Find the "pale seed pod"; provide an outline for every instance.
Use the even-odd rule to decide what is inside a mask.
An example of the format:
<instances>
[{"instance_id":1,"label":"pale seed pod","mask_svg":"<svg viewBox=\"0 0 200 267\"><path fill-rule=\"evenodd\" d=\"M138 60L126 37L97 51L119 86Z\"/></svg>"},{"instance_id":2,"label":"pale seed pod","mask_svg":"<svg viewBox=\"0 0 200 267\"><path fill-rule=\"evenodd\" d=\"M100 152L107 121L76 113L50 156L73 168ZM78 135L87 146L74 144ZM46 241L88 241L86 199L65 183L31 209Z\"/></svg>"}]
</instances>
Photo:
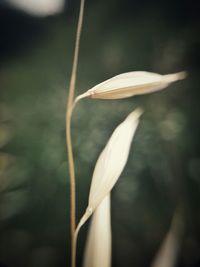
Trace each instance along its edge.
<instances>
[{"instance_id":1,"label":"pale seed pod","mask_svg":"<svg viewBox=\"0 0 200 267\"><path fill-rule=\"evenodd\" d=\"M164 75L161 75L156 73L141 71L132 71L134 72L129 72L118 75L99 84L93 87L87 91L83 94L77 97L75 101L76 102L83 98L90 97L88 98L103 99L118 99L127 98L135 95L139 95L151 93L160 90L164 89L172 83L176 81L184 79L186 76L186 72L182 72Z\"/></svg>"},{"instance_id":2,"label":"pale seed pod","mask_svg":"<svg viewBox=\"0 0 200 267\"><path fill-rule=\"evenodd\" d=\"M92 217L91 223L90 223L88 236L86 241L86 245L84 255L83 267L110 267L111 265L111 245L112 241L111 234L111 224L110 201L110 194L108 194L102 201L100 204L96 209Z\"/></svg>"},{"instance_id":3,"label":"pale seed pod","mask_svg":"<svg viewBox=\"0 0 200 267\"><path fill-rule=\"evenodd\" d=\"M127 161L132 140L136 130L139 122L139 118L143 111L139 108L129 114L127 118L116 128L98 159L95 167L90 188L88 206L76 229L76 236L80 228L87 220L93 212L105 197L110 192L117 181L123 170Z\"/></svg>"}]
</instances>

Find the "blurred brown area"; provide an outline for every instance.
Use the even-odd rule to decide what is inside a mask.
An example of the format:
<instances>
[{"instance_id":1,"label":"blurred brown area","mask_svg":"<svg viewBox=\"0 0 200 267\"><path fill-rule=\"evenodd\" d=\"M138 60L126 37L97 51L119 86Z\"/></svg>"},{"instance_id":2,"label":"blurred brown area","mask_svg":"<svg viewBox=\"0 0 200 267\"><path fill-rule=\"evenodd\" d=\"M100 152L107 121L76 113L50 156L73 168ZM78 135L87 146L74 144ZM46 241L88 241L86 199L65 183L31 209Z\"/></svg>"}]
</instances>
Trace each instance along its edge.
<instances>
[{"instance_id":1,"label":"blurred brown area","mask_svg":"<svg viewBox=\"0 0 200 267\"><path fill-rule=\"evenodd\" d=\"M83 100L76 108L73 119L73 135L77 180L77 219L81 216L86 206L90 182L95 161L115 127L136 107L142 106L145 111L132 146L128 163L112 194L113 262L114 267L132 266L141 267L150 266L169 229L174 212L178 209L181 215L184 230L176 263L177 267L200 267L200 142L200 105L199 100L200 60L199 9L195 1L178 0L158 1L117 0L101 1L86 1L85 16L78 71L77 94L81 93L98 83L120 73L137 70L151 71L166 74L184 70L188 72L188 78L171 86L166 90L152 94L114 101ZM42 17L31 15L15 7L3 0L0 4L0 184L0 267L56 267L69 266L70 255L69 226L69 179L67 169L65 138L65 109L79 5L78 1L66 2L62 13ZM87 227L83 228L79 238L78 255L78 266L81 266L82 256Z\"/></svg>"}]
</instances>

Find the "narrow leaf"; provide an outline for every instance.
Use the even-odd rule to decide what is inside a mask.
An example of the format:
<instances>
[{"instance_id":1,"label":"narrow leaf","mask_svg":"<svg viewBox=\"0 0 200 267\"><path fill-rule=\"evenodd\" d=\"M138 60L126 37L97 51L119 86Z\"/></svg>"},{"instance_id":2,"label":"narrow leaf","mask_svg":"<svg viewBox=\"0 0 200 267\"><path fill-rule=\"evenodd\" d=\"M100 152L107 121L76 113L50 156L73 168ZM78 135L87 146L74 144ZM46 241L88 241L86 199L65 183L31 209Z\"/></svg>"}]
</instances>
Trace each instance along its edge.
<instances>
[{"instance_id":1,"label":"narrow leaf","mask_svg":"<svg viewBox=\"0 0 200 267\"><path fill-rule=\"evenodd\" d=\"M175 212L175 214L172 221L171 226L162 243L161 246L156 255L151 266L152 267L172 267L176 266L176 261L179 253L180 245L183 233L184 227L179 214Z\"/></svg>"}]
</instances>

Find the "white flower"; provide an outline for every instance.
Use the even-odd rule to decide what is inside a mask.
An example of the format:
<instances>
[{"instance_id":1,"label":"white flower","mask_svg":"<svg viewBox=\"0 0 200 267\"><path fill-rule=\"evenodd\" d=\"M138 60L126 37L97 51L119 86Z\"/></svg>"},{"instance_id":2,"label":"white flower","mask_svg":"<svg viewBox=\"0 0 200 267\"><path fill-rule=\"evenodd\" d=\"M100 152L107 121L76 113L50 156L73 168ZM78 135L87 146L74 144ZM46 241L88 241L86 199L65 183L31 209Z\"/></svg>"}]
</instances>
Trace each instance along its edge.
<instances>
[{"instance_id":1,"label":"white flower","mask_svg":"<svg viewBox=\"0 0 200 267\"><path fill-rule=\"evenodd\" d=\"M110 192L117 181L124 168L127 161L132 140L132 139L137 128L139 122L139 118L142 113L141 109L137 109L128 115L129 116L116 128L98 159L95 167L92 179L89 196L88 206L86 210L77 227L76 234L77 234L80 228L86 221L101 202L106 196Z\"/></svg>"},{"instance_id":2,"label":"white flower","mask_svg":"<svg viewBox=\"0 0 200 267\"><path fill-rule=\"evenodd\" d=\"M111 265L111 226L110 203L110 194L108 194L102 201L101 203L96 209L92 217L92 218L86 243L86 246L84 256L84 262L83 267L110 267Z\"/></svg>"},{"instance_id":3,"label":"white flower","mask_svg":"<svg viewBox=\"0 0 200 267\"><path fill-rule=\"evenodd\" d=\"M141 71L135 71L133 72L123 73L105 81L95 86L76 98L76 102L82 98L88 97L92 98L101 99L120 99L130 97L136 95L145 94L157 91L165 88L173 82L184 79L186 76L186 72L173 73L175 74L161 75L156 73Z\"/></svg>"}]
</instances>

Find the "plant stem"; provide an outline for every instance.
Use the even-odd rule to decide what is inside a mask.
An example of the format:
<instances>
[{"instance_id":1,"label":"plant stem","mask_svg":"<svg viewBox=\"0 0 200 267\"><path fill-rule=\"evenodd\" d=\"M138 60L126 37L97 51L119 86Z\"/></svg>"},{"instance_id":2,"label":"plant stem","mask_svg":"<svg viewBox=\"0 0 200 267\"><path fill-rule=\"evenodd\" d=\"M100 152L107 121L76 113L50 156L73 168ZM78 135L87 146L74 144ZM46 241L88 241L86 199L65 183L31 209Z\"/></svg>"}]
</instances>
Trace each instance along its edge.
<instances>
[{"instance_id":1,"label":"plant stem","mask_svg":"<svg viewBox=\"0 0 200 267\"><path fill-rule=\"evenodd\" d=\"M72 71L70 80L68 100L67 102L66 117L66 136L67 150L69 170L70 182L70 221L71 243L71 267L75 267L76 265L76 244L75 240L76 218L76 201L75 178L75 173L73 153L72 147L71 132L71 122L72 112L74 104L74 96L76 80L78 60L79 53L80 39L83 21L84 8L85 0L81 0L80 7L76 36L74 54L73 60Z\"/></svg>"},{"instance_id":2,"label":"plant stem","mask_svg":"<svg viewBox=\"0 0 200 267\"><path fill-rule=\"evenodd\" d=\"M80 42L80 38L82 29L84 10L85 0L80 0L80 9L78 22L76 36L74 54L73 60L72 71L70 81L69 91L68 102L68 107L72 105L74 99L74 95L76 79L77 69L79 52Z\"/></svg>"}]
</instances>

